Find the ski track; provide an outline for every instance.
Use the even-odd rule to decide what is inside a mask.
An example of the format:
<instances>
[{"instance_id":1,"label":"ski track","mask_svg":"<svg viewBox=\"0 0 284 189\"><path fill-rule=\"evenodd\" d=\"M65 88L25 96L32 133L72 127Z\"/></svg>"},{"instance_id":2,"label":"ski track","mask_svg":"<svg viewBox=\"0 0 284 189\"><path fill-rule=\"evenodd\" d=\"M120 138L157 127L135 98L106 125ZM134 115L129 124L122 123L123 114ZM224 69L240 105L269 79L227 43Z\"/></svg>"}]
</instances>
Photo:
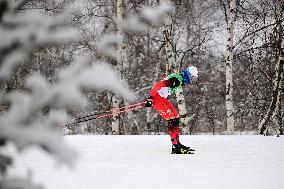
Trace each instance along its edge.
<instances>
[{"instance_id":1,"label":"ski track","mask_svg":"<svg viewBox=\"0 0 284 189\"><path fill-rule=\"evenodd\" d=\"M79 152L80 157L72 169L61 166L56 163L53 158L36 148L32 148L21 154L16 153L14 148L10 146L6 149L7 153L11 154L15 157L16 161L12 168L8 171L11 176L30 176L35 183L41 183L48 189L135 189L158 188L169 189L183 187L197 189L268 189L281 189L284 184L284 137L271 137L239 135L229 136L224 135L220 136L205 135L185 136L181 136L181 142L197 150L195 155L170 155L171 149L168 135L162 136L153 135L145 136L109 136L89 135L85 136L79 135L76 136L65 136L64 139L68 144ZM32 170L32 175L28 174L28 170Z\"/></svg>"}]
</instances>

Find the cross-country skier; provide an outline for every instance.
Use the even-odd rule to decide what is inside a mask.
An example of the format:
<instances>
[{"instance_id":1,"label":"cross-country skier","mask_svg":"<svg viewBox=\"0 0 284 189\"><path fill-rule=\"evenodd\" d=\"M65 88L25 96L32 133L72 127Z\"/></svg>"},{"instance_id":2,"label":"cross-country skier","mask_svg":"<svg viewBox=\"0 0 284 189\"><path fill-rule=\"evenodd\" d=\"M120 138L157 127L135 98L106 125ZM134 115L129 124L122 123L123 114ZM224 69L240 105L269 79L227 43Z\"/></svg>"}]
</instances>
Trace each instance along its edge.
<instances>
[{"instance_id":1,"label":"cross-country skier","mask_svg":"<svg viewBox=\"0 0 284 189\"><path fill-rule=\"evenodd\" d=\"M194 150L181 144L179 140L179 123L180 117L178 113L175 108L167 98L173 93L175 93L184 85L192 84L194 80L198 77L198 71L196 67L190 66L180 73L169 74L166 78L156 83L152 89L150 95L146 100L145 107L153 107L163 118L167 120L168 124L168 128L169 134L171 138L172 144L172 154L192 154Z\"/></svg>"}]
</instances>

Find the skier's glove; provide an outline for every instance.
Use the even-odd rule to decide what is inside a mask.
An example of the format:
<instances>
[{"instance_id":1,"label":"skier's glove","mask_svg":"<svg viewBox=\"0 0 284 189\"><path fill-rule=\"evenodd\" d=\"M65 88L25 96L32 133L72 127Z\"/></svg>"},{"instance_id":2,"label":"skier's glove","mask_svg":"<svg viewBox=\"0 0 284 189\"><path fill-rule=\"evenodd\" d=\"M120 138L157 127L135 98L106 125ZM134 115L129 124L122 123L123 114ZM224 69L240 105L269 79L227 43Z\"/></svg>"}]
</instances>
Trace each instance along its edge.
<instances>
[{"instance_id":1,"label":"skier's glove","mask_svg":"<svg viewBox=\"0 0 284 189\"><path fill-rule=\"evenodd\" d=\"M151 95L150 98L149 96L146 100L146 102L144 106L147 107L151 107L153 103L153 99Z\"/></svg>"},{"instance_id":2,"label":"skier's glove","mask_svg":"<svg viewBox=\"0 0 284 189\"><path fill-rule=\"evenodd\" d=\"M164 98L168 98L171 94L171 91L169 87L160 87L162 88L157 91L160 96Z\"/></svg>"}]
</instances>

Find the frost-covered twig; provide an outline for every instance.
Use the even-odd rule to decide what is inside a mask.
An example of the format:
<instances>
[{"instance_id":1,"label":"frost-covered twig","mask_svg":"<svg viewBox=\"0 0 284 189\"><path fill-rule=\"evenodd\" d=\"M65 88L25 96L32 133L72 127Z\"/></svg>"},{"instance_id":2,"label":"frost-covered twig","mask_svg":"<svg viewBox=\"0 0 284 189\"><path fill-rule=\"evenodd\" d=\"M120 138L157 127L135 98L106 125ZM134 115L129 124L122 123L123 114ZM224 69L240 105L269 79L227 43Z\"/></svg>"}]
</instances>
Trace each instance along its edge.
<instances>
[{"instance_id":1,"label":"frost-covered twig","mask_svg":"<svg viewBox=\"0 0 284 189\"><path fill-rule=\"evenodd\" d=\"M159 25L163 23L166 15L171 12L174 11L174 7L168 3L167 2L163 2L156 7L145 7L142 9L142 13L140 19L138 16L134 15L129 15L127 16L119 22L117 20L117 25L122 28L123 32L132 32L137 33L142 32L146 32L154 26L155 26ZM119 37L115 34L109 34L104 37L100 44L100 50L106 55L112 58L117 59L116 47L119 41Z\"/></svg>"}]
</instances>

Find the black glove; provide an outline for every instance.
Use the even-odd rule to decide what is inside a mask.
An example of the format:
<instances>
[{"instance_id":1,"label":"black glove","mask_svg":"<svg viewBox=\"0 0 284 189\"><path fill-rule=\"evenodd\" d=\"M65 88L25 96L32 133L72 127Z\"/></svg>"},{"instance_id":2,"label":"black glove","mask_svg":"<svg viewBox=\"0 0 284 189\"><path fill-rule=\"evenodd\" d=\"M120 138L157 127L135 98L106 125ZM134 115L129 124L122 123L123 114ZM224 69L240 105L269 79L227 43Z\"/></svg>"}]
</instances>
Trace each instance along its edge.
<instances>
[{"instance_id":1,"label":"black glove","mask_svg":"<svg viewBox=\"0 0 284 189\"><path fill-rule=\"evenodd\" d=\"M146 100L146 104L145 102L144 107L151 107L153 103L153 99L151 95L150 98L149 96Z\"/></svg>"}]
</instances>

